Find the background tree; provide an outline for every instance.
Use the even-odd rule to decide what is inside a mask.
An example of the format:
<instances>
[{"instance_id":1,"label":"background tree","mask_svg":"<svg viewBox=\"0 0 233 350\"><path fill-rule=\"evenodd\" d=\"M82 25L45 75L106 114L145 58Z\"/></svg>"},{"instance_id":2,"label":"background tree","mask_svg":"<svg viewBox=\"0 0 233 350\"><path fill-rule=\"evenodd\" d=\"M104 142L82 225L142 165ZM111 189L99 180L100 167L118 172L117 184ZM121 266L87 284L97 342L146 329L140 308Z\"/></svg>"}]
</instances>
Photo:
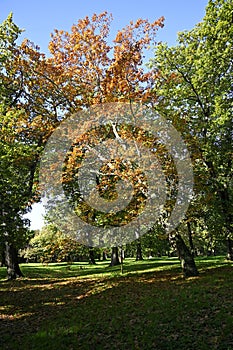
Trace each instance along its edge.
<instances>
[{"instance_id":1,"label":"background tree","mask_svg":"<svg viewBox=\"0 0 233 350\"><path fill-rule=\"evenodd\" d=\"M62 232L58 230L56 226L50 224L45 226L38 232L34 236L29 242L29 244L27 248L21 252L22 256L30 261L37 262L47 263L52 262L63 262L63 261L71 263L75 261L78 261L84 257L87 258L88 256L88 248L79 244L77 241L72 239Z\"/></svg>"},{"instance_id":2,"label":"background tree","mask_svg":"<svg viewBox=\"0 0 233 350\"><path fill-rule=\"evenodd\" d=\"M120 264L119 256L119 252L118 247L112 247L111 255L111 259L110 266L116 266Z\"/></svg>"}]
</instances>

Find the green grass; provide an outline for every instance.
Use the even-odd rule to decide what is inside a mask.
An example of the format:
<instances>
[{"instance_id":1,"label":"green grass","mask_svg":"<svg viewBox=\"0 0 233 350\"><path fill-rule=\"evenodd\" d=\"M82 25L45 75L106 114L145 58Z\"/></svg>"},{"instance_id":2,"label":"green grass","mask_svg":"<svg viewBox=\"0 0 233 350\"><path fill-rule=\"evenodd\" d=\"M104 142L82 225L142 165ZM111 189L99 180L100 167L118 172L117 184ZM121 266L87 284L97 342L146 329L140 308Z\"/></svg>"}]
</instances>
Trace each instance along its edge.
<instances>
[{"instance_id":1,"label":"green grass","mask_svg":"<svg viewBox=\"0 0 233 350\"><path fill-rule=\"evenodd\" d=\"M99 349L152 349L167 350L171 349L200 350L229 350L233 348L233 266L222 257L215 257L206 259L198 259L197 263L200 273L200 277L183 279L178 259L154 259L137 262L131 259L126 259L124 266L125 274L121 275L119 267L108 268L109 261L99 263L95 266L90 266L86 263L76 263L70 266L66 264L50 264L46 266L39 264L26 264L20 265L26 277L10 283L4 280L5 268L0 268L0 313L1 317L0 340L0 349L32 349L45 350L86 349L90 350Z\"/></svg>"}]
</instances>

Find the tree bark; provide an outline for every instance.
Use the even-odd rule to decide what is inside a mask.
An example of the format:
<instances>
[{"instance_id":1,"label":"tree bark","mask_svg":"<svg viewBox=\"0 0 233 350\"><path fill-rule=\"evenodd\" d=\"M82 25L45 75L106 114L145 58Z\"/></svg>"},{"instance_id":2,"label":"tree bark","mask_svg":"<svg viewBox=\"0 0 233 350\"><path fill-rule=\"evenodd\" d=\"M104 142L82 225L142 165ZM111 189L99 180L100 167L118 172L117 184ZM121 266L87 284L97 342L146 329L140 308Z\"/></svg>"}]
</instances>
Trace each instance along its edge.
<instances>
[{"instance_id":1,"label":"tree bark","mask_svg":"<svg viewBox=\"0 0 233 350\"><path fill-rule=\"evenodd\" d=\"M6 245L2 244L0 246L0 266L5 266L5 246Z\"/></svg>"},{"instance_id":2,"label":"tree bark","mask_svg":"<svg viewBox=\"0 0 233 350\"><path fill-rule=\"evenodd\" d=\"M193 242L192 234L191 225L189 221L187 223L188 234L189 242L191 253L194 258L195 255L195 250Z\"/></svg>"},{"instance_id":3,"label":"tree bark","mask_svg":"<svg viewBox=\"0 0 233 350\"><path fill-rule=\"evenodd\" d=\"M107 260L107 255L105 251L103 251L102 254L102 260L105 261Z\"/></svg>"},{"instance_id":4,"label":"tree bark","mask_svg":"<svg viewBox=\"0 0 233 350\"><path fill-rule=\"evenodd\" d=\"M94 256L94 252L93 247L89 247L89 264L95 265L96 264Z\"/></svg>"},{"instance_id":5,"label":"tree bark","mask_svg":"<svg viewBox=\"0 0 233 350\"><path fill-rule=\"evenodd\" d=\"M141 243L140 238L137 242L136 258L136 261L141 261L143 260L142 251Z\"/></svg>"},{"instance_id":6,"label":"tree bark","mask_svg":"<svg viewBox=\"0 0 233 350\"><path fill-rule=\"evenodd\" d=\"M231 261L233 261L233 242L231 238L229 236L227 239L227 259Z\"/></svg>"},{"instance_id":7,"label":"tree bark","mask_svg":"<svg viewBox=\"0 0 233 350\"><path fill-rule=\"evenodd\" d=\"M194 258L192 255L192 254L186 245L179 233L177 233L174 238L175 238L176 245L178 256L180 260L183 273L185 277L192 277L197 276L199 275L195 262Z\"/></svg>"},{"instance_id":8,"label":"tree bark","mask_svg":"<svg viewBox=\"0 0 233 350\"><path fill-rule=\"evenodd\" d=\"M118 251L118 247L112 247L111 257L111 261L109 266L115 266L120 264Z\"/></svg>"},{"instance_id":9,"label":"tree bark","mask_svg":"<svg viewBox=\"0 0 233 350\"><path fill-rule=\"evenodd\" d=\"M7 268L7 276L8 280L13 280L20 277L23 277L23 275L20 269L18 261L18 256L17 251L14 246L10 243L6 242L5 245L5 264Z\"/></svg>"}]
</instances>

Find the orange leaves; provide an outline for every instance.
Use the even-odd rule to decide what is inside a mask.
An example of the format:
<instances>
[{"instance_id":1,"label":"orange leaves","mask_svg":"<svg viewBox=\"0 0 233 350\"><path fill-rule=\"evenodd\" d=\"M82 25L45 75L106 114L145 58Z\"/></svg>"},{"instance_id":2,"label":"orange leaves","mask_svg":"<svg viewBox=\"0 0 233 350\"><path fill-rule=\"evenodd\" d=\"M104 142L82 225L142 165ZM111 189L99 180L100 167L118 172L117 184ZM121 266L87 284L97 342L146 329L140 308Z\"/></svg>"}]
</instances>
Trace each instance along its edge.
<instances>
[{"instance_id":1,"label":"orange leaves","mask_svg":"<svg viewBox=\"0 0 233 350\"><path fill-rule=\"evenodd\" d=\"M125 44L128 43L141 45L142 48L144 45L154 41L154 45L155 43L155 39L156 33L159 27L163 27L164 16L152 23L151 23L146 19L138 19L135 23L131 20L130 25L128 25L120 31L118 31L118 33L114 41L116 43L120 43L124 42Z\"/></svg>"},{"instance_id":2,"label":"orange leaves","mask_svg":"<svg viewBox=\"0 0 233 350\"><path fill-rule=\"evenodd\" d=\"M114 49L114 56L113 63L111 67L112 73L124 82L119 82L117 87L120 91L121 96L127 92L127 98L135 100L142 99L145 93L145 89L147 89L147 95L150 94L148 90L142 83L147 81L151 74L144 73L141 68L143 63L143 52L152 41L155 45L155 35L159 26L162 26L163 18L162 18L152 24L148 20L138 19L134 24L132 20L130 24L117 33L117 35L114 41L115 44Z\"/></svg>"},{"instance_id":3,"label":"orange leaves","mask_svg":"<svg viewBox=\"0 0 233 350\"><path fill-rule=\"evenodd\" d=\"M138 100L144 96L146 87L144 83L148 78L147 73L144 73L142 68L143 60L143 51L147 48L150 43L155 43L155 37L157 29L163 26L163 17L151 24L148 20L138 19L135 23L131 21L130 24L118 32L111 48L107 43L107 39L110 29L110 24L113 17L106 12L99 14L93 14L92 18L86 17L78 21L77 24L73 25L70 33L56 30L53 35L49 47L52 56L50 60L54 67L58 67L61 71L57 83L74 108L108 101L131 100Z\"/></svg>"},{"instance_id":4,"label":"orange leaves","mask_svg":"<svg viewBox=\"0 0 233 350\"><path fill-rule=\"evenodd\" d=\"M40 52L39 48L28 40L24 40L20 46L15 49L13 60L9 61L11 76L8 83L19 90L18 104L22 104L32 120L39 116L45 116L45 120L52 121L47 123L54 126L66 115L93 104L115 101L124 101L135 100L145 101L155 96L152 92L152 81L157 78L150 71L145 72L143 65L143 54L149 44L155 44L155 38L158 28L163 26L163 17L151 23L146 19L139 19L135 22L131 21L129 25L118 32L111 48L108 43L108 38L112 15L105 12L99 14L95 14L91 17L86 16L71 27L71 32L56 29L52 35L49 45L51 57L47 58ZM33 125L38 125L35 120Z\"/></svg>"}]
</instances>

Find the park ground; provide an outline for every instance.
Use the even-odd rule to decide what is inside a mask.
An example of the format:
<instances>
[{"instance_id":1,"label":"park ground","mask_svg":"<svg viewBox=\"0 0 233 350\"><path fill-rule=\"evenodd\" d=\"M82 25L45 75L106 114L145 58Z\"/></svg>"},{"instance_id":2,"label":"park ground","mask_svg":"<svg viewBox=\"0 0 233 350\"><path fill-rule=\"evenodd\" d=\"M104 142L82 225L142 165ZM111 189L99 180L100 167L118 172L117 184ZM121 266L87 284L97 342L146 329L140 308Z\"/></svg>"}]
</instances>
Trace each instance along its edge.
<instances>
[{"instance_id":1,"label":"park ground","mask_svg":"<svg viewBox=\"0 0 233 350\"><path fill-rule=\"evenodd\" d=\"M122 275L119 266L112 268L108 267L109 262L100 262L93 267L84 262L71 264L61 263L45 265L39 264L22 264L21 267L25 277L11 282L5 280L6 268L0 268L0 349L23 350L64 350L126 349L191 350L228 350L233 349L233 264L221 257L197 258L200 275L194 278L183 278L179 262L176 258L159 258L136 262L132 259L125 259L124 264L124 271Z\"/></svg>"}]
</instances>

